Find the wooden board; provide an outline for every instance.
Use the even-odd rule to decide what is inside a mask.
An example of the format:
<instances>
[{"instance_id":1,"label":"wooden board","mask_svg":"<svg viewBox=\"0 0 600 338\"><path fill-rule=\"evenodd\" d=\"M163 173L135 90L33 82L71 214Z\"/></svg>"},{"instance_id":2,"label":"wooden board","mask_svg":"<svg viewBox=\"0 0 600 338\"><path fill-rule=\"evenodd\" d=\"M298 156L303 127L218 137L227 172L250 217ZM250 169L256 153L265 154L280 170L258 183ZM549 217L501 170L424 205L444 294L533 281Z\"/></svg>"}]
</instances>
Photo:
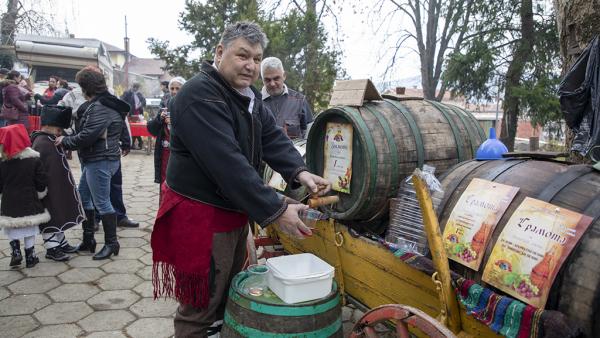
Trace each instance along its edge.
<instances>
[{"instance_id":1,"label":"wooden board","mask_svg":"<svg viewBox=\"0 0 600 338\"><path fill-rule=\"evenodd\" d=\"M335 231L331 229L330 223L323 221L319 221L313 236L304 240L298 240L292 239L278 232L282 244L287 252L294 253L311 252L336 267L336 281L345 288L345 292L370 308L386 304L403 304L415 307L434 317L438 317L440 310L439 299L430 276L411 267L403 262L377 243L364 238L353 238L345 226L335 223ZM466 337L470 336L483 337L500 337L487 327L466 314L464 308L461 308L461 322L463 329L459 336ZM343 240L339 252L339 260L333 233L337 231Z\"/></svg>"}]
</instances>

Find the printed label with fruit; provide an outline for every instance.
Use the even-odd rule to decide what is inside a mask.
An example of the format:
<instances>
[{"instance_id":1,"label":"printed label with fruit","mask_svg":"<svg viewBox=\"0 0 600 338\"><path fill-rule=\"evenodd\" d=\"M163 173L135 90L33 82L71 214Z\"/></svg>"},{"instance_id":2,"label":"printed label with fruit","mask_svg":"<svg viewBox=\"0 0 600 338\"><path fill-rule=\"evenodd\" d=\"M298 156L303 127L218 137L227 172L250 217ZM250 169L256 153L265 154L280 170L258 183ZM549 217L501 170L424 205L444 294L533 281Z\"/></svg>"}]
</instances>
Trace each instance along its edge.
<instances>
[{"instance_id":1,"label":"printed label with fruit","mask_svg":"<svg viewBox=\"0 0 600 338\"><path fill-rule=\"evenodd\" d=\"M547 298L555 277L564 261L592 221L592 218L542 201L527 197L513 214L504 228L494 247L483 273L483 281L488 283L526 303L539 308L544 308Z\"/></svg>"},{"instance_id":2,"label":"printed label with fruit","mask_svg":"<svg viewBox=\"0 0 600 338\"><path fill-rule=\"evenodd\" d=\"M466 266L476 271L478 271L489 240L498 222L520 188L475 178L470 183L453 209L444 229L443 240L449 258Z\"/></svg>"},{"instance_id":3,"label":"printed label with fruit","mask_svg":"<svg viewBox=\"0 0 600 338\"><path fill-rule=\"evenodd\" d=\"M337 123L329 122L326 126L326 130L324 148L324 178L332 182L332 189L339 192L350 193L350 185L352 173L352 149L353 127L351 124Z\"/></svg>"}]
</instances>

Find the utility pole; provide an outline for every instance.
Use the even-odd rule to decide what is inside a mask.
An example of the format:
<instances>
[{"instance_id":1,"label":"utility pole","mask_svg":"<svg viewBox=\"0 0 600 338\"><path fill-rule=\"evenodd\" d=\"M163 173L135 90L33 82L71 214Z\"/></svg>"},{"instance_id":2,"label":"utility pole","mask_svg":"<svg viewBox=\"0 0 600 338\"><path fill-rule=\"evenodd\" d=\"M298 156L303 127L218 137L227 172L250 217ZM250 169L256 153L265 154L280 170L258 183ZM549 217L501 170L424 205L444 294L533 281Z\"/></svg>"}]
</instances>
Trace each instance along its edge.
<instances>
[{"instance_id":1,"label":"utility pole","mask_svg":"<svg viewBox=\"0 0 600 338\"><path fill-rule=\"evenodd\" d=\"M126 88L124 89L129 89L129 69L130 49L130 43L129 38L127 32L127 18L125 15L125 35L124 39L125 55L124 72L125 70L125 82Z\"/></svg>"}]
</instances>

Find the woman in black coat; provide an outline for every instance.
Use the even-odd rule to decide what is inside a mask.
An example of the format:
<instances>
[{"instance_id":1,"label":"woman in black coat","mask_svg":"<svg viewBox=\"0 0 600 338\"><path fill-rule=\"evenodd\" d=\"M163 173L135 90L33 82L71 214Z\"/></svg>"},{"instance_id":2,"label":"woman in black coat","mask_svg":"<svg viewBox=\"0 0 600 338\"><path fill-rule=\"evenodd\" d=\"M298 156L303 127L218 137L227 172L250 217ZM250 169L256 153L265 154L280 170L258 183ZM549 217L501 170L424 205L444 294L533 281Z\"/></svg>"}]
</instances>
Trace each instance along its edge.
<instances>
[{"instance_id":1,"label":"woman in black coat","mask_svg":"<svg viewBox=\"0 0 600 338\"><path fill-rule=\"evenodd\" d=\"M185 84L186 80L181 77L174 77L169 83L169 89L171 96L167 105L168 108L164 108L156 117L150 120L147 124L147 129L156 139L154 150L155 184L156 183L162 184L166 177L166 168L170 154L169 147L170 125L170 108L177 93L181 87Z\"/></svg>"}]
</instances>

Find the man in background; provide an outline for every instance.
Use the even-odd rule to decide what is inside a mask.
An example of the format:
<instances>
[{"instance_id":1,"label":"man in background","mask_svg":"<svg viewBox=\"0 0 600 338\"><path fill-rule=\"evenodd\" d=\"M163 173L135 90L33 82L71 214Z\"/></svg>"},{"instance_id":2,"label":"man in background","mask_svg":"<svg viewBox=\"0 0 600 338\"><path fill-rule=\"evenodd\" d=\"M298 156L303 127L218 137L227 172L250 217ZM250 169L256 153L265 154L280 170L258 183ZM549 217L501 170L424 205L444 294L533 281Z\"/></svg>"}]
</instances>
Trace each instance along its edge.
<instances>
[{"instance_id":1,"label":"man in background","mask_svg":"<svg viewBox=\"0 0 600 338\"><path fill-rule=\"evenodd\" d=\"M135 81L132 85L131 89L127 90L121 97L122 100L126 102L130 105L129 117L133 117L136 119L140 119L140 115L143 116L143 111L146 105L146 101L144 96L139 90L141 85ZM143 141L141 136L135 136L132 141L131 148L135 150L135 141L138 141L138 149L143 149Z\"/></svg>"},{"instance_id":2,"label":"man in background","mask_svg":"<svg viewBox=\"0 0 600 338\"><path fill-rule=\"evenodd\" d=\"M261 75L263 80L264 86L262 90L262 95L264 104L272 112L275 117L277 125L283 128L289 138L293 139L302 138L306 138L307 129L307 125L313 121L313 117L311 109L303 94L288 88L285 83L286 75L281 60L275 57L268 57L263 60L261 64Z\"/></svg>"}]
</instances>

